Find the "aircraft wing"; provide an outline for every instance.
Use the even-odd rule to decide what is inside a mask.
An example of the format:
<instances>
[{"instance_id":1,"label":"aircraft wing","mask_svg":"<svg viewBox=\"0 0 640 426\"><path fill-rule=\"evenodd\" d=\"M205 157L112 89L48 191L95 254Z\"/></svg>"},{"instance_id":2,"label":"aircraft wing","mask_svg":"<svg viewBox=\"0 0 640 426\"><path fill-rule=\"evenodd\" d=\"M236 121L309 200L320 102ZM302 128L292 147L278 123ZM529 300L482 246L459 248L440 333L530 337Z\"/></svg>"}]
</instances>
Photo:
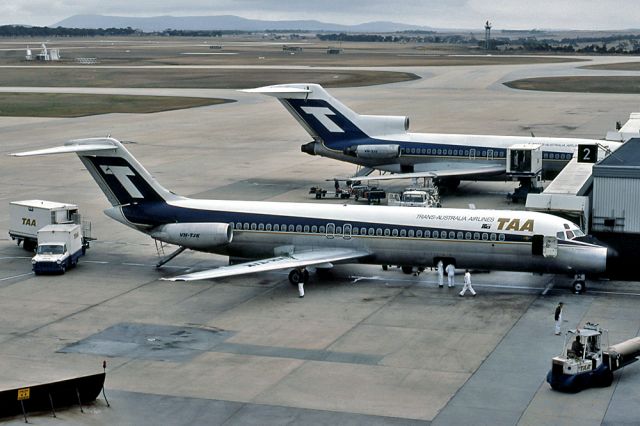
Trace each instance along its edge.
<instances>
[{"instance_id":1,"label":"aircraft wing","mask_svg":"<svg viewBox=\"0 0 640 426\"><path fill-rule=\"evenodd\" d=\"M327 248L325 249L311 250L291 254L290 256L282 256L252 261L244 263L227 266L166 278L160 280L177 281L190 281L217 278L261 272L324 264L325 263L345 261L365 257L371 253L361 250L338 248Z\"/></svg>"},{"instance_id":2,"label":"aircraft wing","mask_svg":"<svg viewBox=\"0 0 640 426\"><path fill-rule=\"evenodd\" d=\"M496 175L506 172L505 166L499 165L491 165L489 166L472 166L465 168L454 168L421 172L399 173L380 175L356 176L345 178L328 179L328 180L351 181L356 181L365 182L375 180L388 180L401 179L424 178L437 178L454 177L477 176L485 176Z\"/></svg>"}]
</instances>

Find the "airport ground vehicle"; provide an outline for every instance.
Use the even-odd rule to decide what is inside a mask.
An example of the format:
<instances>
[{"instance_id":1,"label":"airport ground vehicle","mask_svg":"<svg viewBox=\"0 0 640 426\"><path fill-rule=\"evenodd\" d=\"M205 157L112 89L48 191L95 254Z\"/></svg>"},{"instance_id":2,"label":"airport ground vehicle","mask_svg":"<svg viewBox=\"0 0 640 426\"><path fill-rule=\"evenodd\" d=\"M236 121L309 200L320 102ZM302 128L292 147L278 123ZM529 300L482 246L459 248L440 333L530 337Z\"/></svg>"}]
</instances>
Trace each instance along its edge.
<instances>
[{"instance_id":1,"label":"airport ground vehicle","mask_svg":"<svg viewBox=\"0 0 640 426\"><path fill-rule=\"evenodd\" d=\"M388 202L388 206L416 207L441 207L440 201L437 190L434 186L433 188L429 189L425 188L413 189L408 189L400 193L387 193Z\"/></svg>"},{"instance_id":2,"label":"airport ground vehicle","mask_svg":"<svg viewBox=\"0 0 640 426\"><path fill-rule=\"evenodd\" d=\"M356 201L362 200L366 200L370 204L374 203L379 204L381 203L381 200L386 198L386 192L382 189L375 187L371 187L367 185L353 185L351 188L351 193Z\"/></svg>"},{"instance_id":3,"label":"airport ground vehicle","mask_svg":"<svg viewBox=\"0 0 640 426\"><path fill-rule=\"evenodd\" d=\"M348 190L342 190L338 189L337 191L329 191L322 188L318 186L314 186L309 189L309 194L314 196L316 200L317 199L327 198L327 196L335 198L346 199L351 198L351 192Z\"/></svg>"},{"instance_id":4,"label":"airport ground vehicle","mask_svg":"<svg viewBox=\"0 0 640 426\"><path fill-rule=\"evenodd\" d=\"M608 331L600 328L598 324L588 323L582 328L567 331L563 352L552 359L552 367L547 376L547 381L554 390L574 393L590 387L606 387L612 384L613 378L613 372L638 360L637 358L640 354L640 337L636 337L603 349L603 345L608 345Z\"/></svg>"},{"instance_id":5,"label":"airport ground vehicle","mask_svg":"<svg viewBox=\"0 0 640 426\"><path fill-rule=\"evenodd\" d=\"M25 250L33 251L36 247L38 242L37 235L38 230L48 225L55 224L65 224L80 223L80 217L78 213L78 206L73 204L64 203L40 200L25 200L23 201L15 201L10 203L10 211L9 234L12 240L17 240L18 244L22 243Z\"/></svg>"},{"instance_id":6,"label":"airport ground vehicle","mask_svg":"<svg viewBox=\"0 0 640 426\"><path fill-rule=\"evenodd\" d=\"M31 259L33 270L36 275L44 273L65 273L66 270L73 267L77 264L79 258L85 254L86 248L83 238L81 226L76 224L57 224L53 225L48 225L39 230L37 234L38 240L36 255Z\"/></svg>"}]
</instances>

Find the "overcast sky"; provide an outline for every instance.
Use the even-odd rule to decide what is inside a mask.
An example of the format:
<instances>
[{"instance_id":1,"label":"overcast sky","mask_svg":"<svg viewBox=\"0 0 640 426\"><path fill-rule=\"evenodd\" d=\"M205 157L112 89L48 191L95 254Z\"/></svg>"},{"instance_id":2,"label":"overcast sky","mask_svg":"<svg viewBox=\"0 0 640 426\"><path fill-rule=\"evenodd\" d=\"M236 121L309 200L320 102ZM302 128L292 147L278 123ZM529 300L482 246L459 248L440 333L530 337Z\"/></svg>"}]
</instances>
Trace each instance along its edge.
<instances>
[{"instance_id":1,"label":"overcast sky","mask_svg":"<svg viewBox=\"0 0 640 426\"><path fill-rule=\"evenodd\" d=\"M398 0L238 0L5 0L0 3L0 24L51 25L67 17L78 14L96 14L126 16L145 16L168 15L180 16L232 14L248 18L271 20L311 19L342 24L354 24L378 20L445 28L478 28L488 19L492 21L495 29L563 28L568 29L617 29L640 28L640 0Z\"/></svg>"}]
</instances>

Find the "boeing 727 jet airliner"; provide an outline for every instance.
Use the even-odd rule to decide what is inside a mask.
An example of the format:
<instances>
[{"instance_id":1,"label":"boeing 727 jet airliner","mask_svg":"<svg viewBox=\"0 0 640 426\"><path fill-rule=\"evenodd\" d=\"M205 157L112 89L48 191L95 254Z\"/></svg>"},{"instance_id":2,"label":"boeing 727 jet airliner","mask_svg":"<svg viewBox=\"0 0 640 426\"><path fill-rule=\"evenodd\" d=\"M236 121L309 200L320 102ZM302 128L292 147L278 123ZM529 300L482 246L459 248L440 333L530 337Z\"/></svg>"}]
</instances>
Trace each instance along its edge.
<instances>
[{"instance_id":1,"label":"boeing 727 jet airliner","mask_svg":"<svg viewBox=\"0 0 640 426\"><path fill-rule=\"evenodd\" d=\"M349 162L363 167L352 179L361 181L406 178L436 178L439 183L453 189L463 180L506 180L507 149L513 146L527 144L540 145L542 152L542 175L545 179L554 177L569 161L576 152L579 145L599 146L613 151L621 144L616 142L586 139L483 135L409 133L409 118L404 116L382 116L358 114L337 100L319 85L306 83L267 86L243 91L276 97L312 137L313 141L301 146L303 152ZM367 176L374 170L392 173L384 176Z\"/></svg>"},{"instance_id":2,"label":"boeing 727 jet airliner","mask_svg":"<svg viewBox=\"0 0 640 426\"><path fill-rule=\"evenodd\" d=\"M477 210L398 207L189 199L172 193L160 185L120 142L112 138L93 138L69 141L64 146L14 154L20 156L68 153L76 153L113 206L104 212L110 217L157 240L190 249L256 260L167 278L174 281L207 279L281 269L292 269L288 277L293 284L307 279L306 267L328 268L337 263L358 263L423 267L435 265L439 260L464 268L474 268L571 274L602 273L606 269L607 248L581 241L582 233L578 226L564 219L541 213L522 211Z\"/></svg>"}]
</instances>

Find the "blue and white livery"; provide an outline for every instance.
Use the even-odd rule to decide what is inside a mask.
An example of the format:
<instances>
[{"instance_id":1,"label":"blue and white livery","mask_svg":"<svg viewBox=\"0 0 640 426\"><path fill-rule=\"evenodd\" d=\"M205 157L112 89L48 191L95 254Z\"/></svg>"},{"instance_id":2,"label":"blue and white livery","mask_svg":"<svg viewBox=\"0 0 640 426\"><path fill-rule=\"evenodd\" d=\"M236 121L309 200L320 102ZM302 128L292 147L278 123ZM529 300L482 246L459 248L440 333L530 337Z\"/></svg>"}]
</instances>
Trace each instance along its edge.
<instances>
[{"instance_id":1,"label":"blue and white livery","mask_svg":"<svg viewBox=\"0 0 640 426\"><path fill-rule=\"evenodd\" d=\"M259 93L277 98L314 139L302 147L302 151L312 155L318 155L356 164L364 168L353 178L361 181L406 178L434 178L450 187L456 187L460 180L506 180L507 149L515 145L532 144L542 146L542 175L544 179L555 177L576 153L579 145L597 145L612 150L619 146L619 142L585 139L509 136L418 133L409 133L409 118L404 116L360 115L337 100L318 84L303 83L276 85L244 90L250 93ZM366 176L374 170L392 173L391 175Z\"/></svg>"},{"instance_id":2,"label":"blue and white livery","mask_svg":"<svg viewBox=\"0 0 640 426\"><path fill-rule=\"evenodd\" d=\"M191 199L176 195L161 186L118 140L110 138L71 140L63 146L11 155L26 156L75 152L113 205L104 212L111 218L161 241L191 249L253 260L243 263L166 278L172 280L198 280L280 269L291 269L290 280L295 283L307 278L306 266L328 268L337 263L358 263L423 267L435 265L441 260L463 268L474 268L571 274L600 273L606 269L607 248L579 241L582 234L578 226L558 217L536 212L348 205L321 205L317 204Z\"/></svg>"}]
</instances>

